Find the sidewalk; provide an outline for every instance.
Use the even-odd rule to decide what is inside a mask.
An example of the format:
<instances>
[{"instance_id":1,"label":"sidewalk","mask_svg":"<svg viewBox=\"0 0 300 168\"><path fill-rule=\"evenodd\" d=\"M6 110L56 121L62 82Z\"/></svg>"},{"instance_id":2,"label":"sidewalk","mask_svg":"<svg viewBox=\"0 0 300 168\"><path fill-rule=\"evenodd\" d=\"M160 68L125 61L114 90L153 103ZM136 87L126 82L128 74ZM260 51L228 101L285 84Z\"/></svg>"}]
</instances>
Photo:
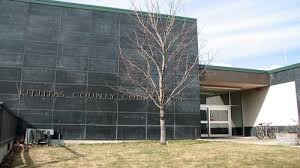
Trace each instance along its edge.
<instances>
[{"instance_id":1,"label":"sidewalk","mask_svg":"<svg viewBox=\"0 0 300 168\"><path fill-rule=\"evenodd\" d=\"M291 146L300 147L298 144L298 146L290 143L289 142L285 142L279 139L268 139L260 140L255 137L248 137L232 136L234 137L217 138L207 138L199 139L197 140L208 141L217 141L228 142L232 142L246 144L266 145L287 145Z\"/></svg>"},{"instance_id":2,"label":"sidewalk","mask_svg":"<svg viewBox=\"0 0 300 168\"><path fill-rule=\"evenodd\" d=\"M140 141L138 140L123 140L125 141L121 140L64 140L64 144L68 144L66 145L71 144L109 144L120 143L135 142L141 142L141 139Z\"/></svg>"}]
</instances>

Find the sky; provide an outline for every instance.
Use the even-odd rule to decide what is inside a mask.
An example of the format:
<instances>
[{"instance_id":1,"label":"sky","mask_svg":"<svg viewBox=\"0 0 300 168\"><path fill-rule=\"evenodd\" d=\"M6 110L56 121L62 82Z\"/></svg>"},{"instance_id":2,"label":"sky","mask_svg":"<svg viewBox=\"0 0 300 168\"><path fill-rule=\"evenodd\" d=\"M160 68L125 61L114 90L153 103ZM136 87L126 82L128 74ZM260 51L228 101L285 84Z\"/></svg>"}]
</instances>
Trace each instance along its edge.
<instances>
[{"instance_id":1,"label":"sky","mask_svg":"<svg viewBox=\"0 0 300 168\"><path fill-rule=\"evenodd\" d=\"M269 70L297 63L300 63L300 0L211 0L207 1L201 0L182 0L181 5L182 9L179 14L182 16L196 18L198 23L198 38L200 43L206 45L205 49L198 51L203 53L207 52L211 53L212 57L210 64L215 65ZM132 2L137 3L143 7L144 0L60 0L62 1L110 7L126 9L132 9Z\"/></svg>"}]
</instances>

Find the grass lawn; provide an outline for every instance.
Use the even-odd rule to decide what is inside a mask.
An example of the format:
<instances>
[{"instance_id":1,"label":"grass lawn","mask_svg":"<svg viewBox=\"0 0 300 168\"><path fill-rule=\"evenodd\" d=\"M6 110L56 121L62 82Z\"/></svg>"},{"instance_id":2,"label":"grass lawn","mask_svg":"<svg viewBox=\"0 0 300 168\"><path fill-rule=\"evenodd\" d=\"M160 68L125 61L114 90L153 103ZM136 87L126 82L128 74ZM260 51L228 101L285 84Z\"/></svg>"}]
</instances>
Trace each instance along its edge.
<instances>
[{"instance_id":1,"label":"grass lawn","mask_svg":"<svg viewBox=\"0 0 300 168\"><path fill-rule=\"evenodd\" d=\"M169 141L167 146L161 146L157 141L149 141L125 143L113 144L89 144L71 145L64 147L34 147L28 152L24 152L18 155L14 160L13 167L37 167L54 168L59 167L63 168L84 167L91 167L118 168L123 167L128 168L145 167L154 168L167 167L174 168L205 167L209 168L220 167L234 167L238 168L253 167L268 167L272 168L279 167L300 167L300 148L283 146L270 146L243 144L228 142L210 142L194 140L179 140L177 141Z\"/></svg>"}]
</instances>

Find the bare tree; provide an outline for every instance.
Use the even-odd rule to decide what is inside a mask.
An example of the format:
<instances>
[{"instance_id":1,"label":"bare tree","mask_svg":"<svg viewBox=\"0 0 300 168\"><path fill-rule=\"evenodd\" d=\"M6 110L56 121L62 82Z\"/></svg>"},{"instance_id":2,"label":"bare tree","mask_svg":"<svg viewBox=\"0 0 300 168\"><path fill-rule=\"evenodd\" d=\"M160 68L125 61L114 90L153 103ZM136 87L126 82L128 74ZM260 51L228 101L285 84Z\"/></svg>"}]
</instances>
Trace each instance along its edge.
<instances>
[{"instance_id":1,"label":"bare tree","mask_svg":"<svg viewBox=\"0 0 300 168\"><path fill-rule=\"evenodd\" d=\"M169 3L168 14L161 14L160 4L159 0L148 0L146 8L147 12L142 12L142 10L135 5L133 17L135 30L130 32L127 43L131 46L124 47L120 46L120 72L121 86L113 88L118 91L129 95L140 96L150 100L159 108L160 116L160 144L166 144L166 131L165 114L166 106L172 102L178 100L185 89L192 83L197 80L197 75L199 60L197 53L198 48L197 35L197 24L195 20L176 16L178 9L178 3L174 0Z\"/></svg>"}]
</instances>

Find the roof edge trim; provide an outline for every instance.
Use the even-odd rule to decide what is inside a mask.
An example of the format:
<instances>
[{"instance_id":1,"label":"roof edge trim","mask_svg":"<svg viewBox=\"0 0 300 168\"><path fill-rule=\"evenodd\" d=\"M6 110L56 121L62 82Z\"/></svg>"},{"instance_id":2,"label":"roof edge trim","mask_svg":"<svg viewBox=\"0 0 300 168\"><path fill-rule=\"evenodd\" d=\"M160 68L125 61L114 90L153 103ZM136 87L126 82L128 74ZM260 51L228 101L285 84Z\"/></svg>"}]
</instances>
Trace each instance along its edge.
<instances>
[{"instance_id":1,"label":"roof edge trim","mask_svg":"<svg viewBox=\"0 0 300 168\"><path fill-rule=\"evenodd\" d=\"M209 65L205 68L214 70L231 71L237 72L254 73L260 73L271 74L280 72L293 69L300 68L300 63L295 63L297 64L294 64L287 66L270 70L263 70L253 69L243 68L227 67L221 66Z\"/></svg>"},{"instance_id":2,"label":"roof edge trim","mask_svg":"<svg viewBox=\"0 0 300 168\"><path fill-rule=\"evenodd\" d=\"M300 63L295 63L297 64L294 64L287 66L279 68L273 69L269 71L267 71L271 74L279 72L293 69L300 68Z\"/></svg>"},{"instance_id":3,"label":"roof edge trim","mask_svg":"<svg viewBox=\"0 0 300 168\"><path fill-rule=\"evenodd\" d=\"M93 10L107 12L123 13L128 14L132 14L133 12L133 10L117 8L108 7L92 5L76 3L62 1L56 0L14 0L17 1L29 3L42 4L56 6L62 7L73 8L89 10ZM176 16L175 15L176 19L193 22L197 20L196 18L185 17L181 16ZM160 15L164 16L168 16L170 15L162 14ZM143 13L148 13L146 12L145 12Z\"/></svg>"},{"instance_id":4,"label":"roof edge trim","mask_svg":"<svg viewBox=\"0 0 300 168\"><path fill-rule=\"evenodd\" d=\"M261 70L253 69L241 68L229 67L217 66L211 65L207 65L206 69L207 67L207 69L218 70L228 71L243 72L247 73L251 72L254 73L267 74L268 72L269 71Z\"/></svg>"}]
</instances>

